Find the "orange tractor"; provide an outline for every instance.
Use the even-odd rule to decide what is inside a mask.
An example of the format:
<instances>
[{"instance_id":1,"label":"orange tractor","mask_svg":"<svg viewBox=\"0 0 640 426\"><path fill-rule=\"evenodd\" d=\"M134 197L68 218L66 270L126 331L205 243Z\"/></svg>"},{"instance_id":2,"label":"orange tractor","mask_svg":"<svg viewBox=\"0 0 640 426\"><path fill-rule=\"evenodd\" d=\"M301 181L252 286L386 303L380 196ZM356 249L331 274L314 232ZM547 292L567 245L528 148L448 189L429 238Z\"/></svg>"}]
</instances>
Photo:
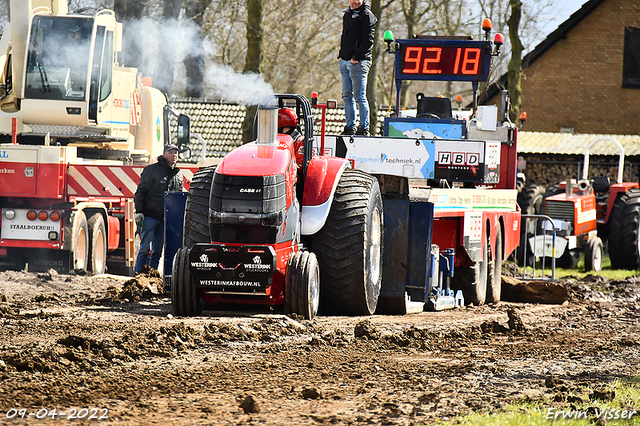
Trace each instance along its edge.
<instances>
[{"instance_id":1,"label":"orange tractor","mask_svg":"<svg viewBox=\"0 0 640 426\"><path fill-rule=\"evenodd\" d=\"M585 270L601 271L604 254L604 242L608 242L608 250L612 267L616 269L638 269L640 265L640 193L639 184L635 182L622 182L622 174L624 162L624 148L613 138L606 137L593 140L585 149L583 174L580 180L574 179L562 182L546 191L539 185L528 185L520 192L518 200L524 213L545 215L551 218L556 231L555 249L551 246L549 235L552 231L550 222L529 223L522 227L522 240L528 244L520 249L526 256L520 256L520 260L526 259L526 264L531 265L534 257L555 257L557 265L564 268L575 268L583 251L585 255ZM609 177L601 176L588 178L589 162L589 150L594 144L604 140L613 142L620 150L617 183L611 184Z\"/></svg>"}]
</instances>

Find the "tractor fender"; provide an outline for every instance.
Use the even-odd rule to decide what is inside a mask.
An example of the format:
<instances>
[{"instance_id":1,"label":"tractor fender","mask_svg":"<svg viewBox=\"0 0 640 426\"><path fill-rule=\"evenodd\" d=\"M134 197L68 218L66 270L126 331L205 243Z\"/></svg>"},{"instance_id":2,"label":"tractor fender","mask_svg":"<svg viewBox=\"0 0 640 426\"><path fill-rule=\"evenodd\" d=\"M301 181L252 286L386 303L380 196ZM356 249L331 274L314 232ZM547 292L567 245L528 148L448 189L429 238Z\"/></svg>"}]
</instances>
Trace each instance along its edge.
<instances>
[{"instance_id":1,"label":"tractor fender","mask_svg":"<svg viewBox=\"0 0 640 426\"><path fill-rule=\"evenodd\" d=\"M305 180L302 206L301 211L301 235L312 235L318 232L324 225L329 213L336 188L342 174L345 169L350 167L349 161L340 158L330 157L313 157L309 163Z\"/></svg>"}]
</instances>

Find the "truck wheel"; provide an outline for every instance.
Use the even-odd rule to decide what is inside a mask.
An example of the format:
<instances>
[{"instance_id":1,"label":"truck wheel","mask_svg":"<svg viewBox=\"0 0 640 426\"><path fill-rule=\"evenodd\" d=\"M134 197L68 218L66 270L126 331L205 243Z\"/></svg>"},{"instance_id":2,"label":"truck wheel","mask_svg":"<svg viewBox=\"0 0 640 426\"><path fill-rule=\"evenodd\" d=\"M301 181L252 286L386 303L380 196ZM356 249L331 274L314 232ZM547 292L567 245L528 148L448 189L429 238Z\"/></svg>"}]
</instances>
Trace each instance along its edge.
<instances>
[{"instance_id":1,"label":"truck wheel","mask_svg":"<svg viewBox=\"0 0 640 426\"><path fill-rule=\"evenodd\" d=\"M312 245L319 262L321 284L320 303L324 311L340 314L355 315L371 315L375 312L380 291L382 275L383 229L383 210L382 199L378 182L373 176L358 170L346 169L343 173L337 186L329 215L323 228L313 237Z\"/></svg>"},{"instance_id":2,"label":"truck wheel","mask_svg":"<svg viewBox=\"0 0 640 426\"><path fill-rule=\"evenodd\" d=\"M180 248L175 255L173 261L171 285L172 311L173 315L186 317L200 315L203 310L203 303L201 298L191 280L189 266L189 258L190 248Z\"/></svg>"},{"instance_id":3,"label":"truck wheel","mask_svg":"<svg viewBox=\"0 0 640 426\"><path fill-rule=\"evenodd\" d=\"M73 270L82 271L86 272L87 268L89 247L88 234L88 228L86 216L83 211L76 211L72 231L72 265Z\"/></svg>"},{"instance_id":4,"label":"truck wheel","mask_svg":"<svg viewBox=\"0 0 640 426\"><path fill-rule=\"evenodd\" d=\"M488 259L487 250L488 245L483 246L483 260L478 262L473 262L472 264L458 267L454 269L454 276L452 279L452 289L462 289L466 304L473 304L477 306L484 304L486 299L487 289L487 279L488 275L487 270Z\"/></svg>"},{"instance_id":5,"label":"truck wheel","mask_svg":"<svg viewBox=\"0 0 640 426\"><path fill-rule=\"evenodd\" d=\"M640 190L636 189L631 189L620 197L614 204L609 220L609 230L608 234L609 253L612 269L620 269L634 270L640 268Z\"/></svg>"},{"instance_id":6,"label":"truck wheel","mask_svg":"<svg viewBox=\"0 0 640 426\"><path fill-rule=\"evenodd\" d=\"M91 243L89 246L89 253L88 257L89 261L89 270L95 275L104 274L106 270L106 264L107 242L104 220L102 214L96 213L88 220L88 232L91 239Z\"/></svg>"},{"instance_id":7,"label":"truck wheel","mask_svg":"<svg viewBox=\"0 0 640 426\"><path fill-rule=\"evenodd\" d=\"M602 240L598 237L594 237L589 240L585 249L585 271L594 271L596 272L601 270L603 261L604 251Z\"/></svg>"},{"instance_id":8,"label":"truck wheel","mask_svg":"<svg viewBox=\"0 0 640 426\"><path fill-rule=\"evenodd\" d=\"M210 191L216 166L201 169L193 175L185 207L185 217L183 241L183 247L191 248L195 243L205 243L210 242L210 236L208 219Z\"/></svg>"},{"instance_id":9,"label":"truck wheel","mask_svg":"<svg viewBox=\"0 0 640 426\"><path fill-rule=\"evenodd\" d=\"M311 320L317 315L319 303L319 283L320 279L318 263L315 254L307 251L299 251L290 257L286 272L285 281L285 313L289 314L294 313L303 316L306 320Z\"/></svg>"},{"instance_id":10,"label":"truck wheel","mask_svg":"<svg viewBox=\"0 0 640 426\"><path fill-rule=\"evenodd\" d=\"M487 289L486 303L496 303L500 301L501 297L501 283L502 281L501 276L503 257L502 249L503 250L501 226L498 226L497 230L495 246L495 255L491 256L490 250L487 253L489 261L488 264Z\"/></svg>"}]
</instances>

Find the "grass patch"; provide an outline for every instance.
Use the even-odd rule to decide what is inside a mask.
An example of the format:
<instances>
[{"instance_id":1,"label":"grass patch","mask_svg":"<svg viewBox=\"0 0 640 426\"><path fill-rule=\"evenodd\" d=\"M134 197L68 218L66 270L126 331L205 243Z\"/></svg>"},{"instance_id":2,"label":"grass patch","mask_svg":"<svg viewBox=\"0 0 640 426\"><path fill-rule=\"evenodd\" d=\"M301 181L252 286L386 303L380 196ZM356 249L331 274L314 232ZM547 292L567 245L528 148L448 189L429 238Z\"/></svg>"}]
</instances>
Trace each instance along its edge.
<instances>
[{"instance_id":1,"label":"grass patch","mask_svg":"<svg viewBox=\"0 0 640 426\"><path fill-rule=\"evenodd\" d=\"M551 425L574 426L584 426L596 424L611 424L640 425L640 375L626 380L618 380L607 386L600 387L596 389L590 388L582 389L577 395L570 395L558 393L553 397L534 402L526 402L508 406L499 412L467 415L450 420L434 423L441 426L458 425L491 426L547 426Z\"/></svg>"},{"instance_id":2,"label":"grass patch","mask_svg":"<svg viewBox=\"0 0 640 426\"><path fill-rule=\"evenodd\" d=\"M578 263L577 268L571 269L556 268L556 278L561 278L567 276L574 276L578 278L583 278L588 275L602 276L610 280L623 280L629 277L640 275L640 271L636 270L624 270L612 269L610 259L608 255L603 256L603 266L601 271L595 272L593 271L585 272L584 267L584 255Z\"/></svg>"},{"instance_id":3,"label":"grass patch","mask_svg":"<svg viewBox=\"0 0 640 426\"><path fill-rule=\"evenodd\" d=\"M629 277L634 276L640 276L640 270L621 270L612 268L610 259L608 255L603 256L603 267L601 271L595 272L593 271L585 272L584 267L584 255L580 260L576 268L572 269L567 269L556 267L555 276L557 279L571 276L579 279L590 275L601 276L609 280L624 280ZM551 275L551 266L547 260L545 263L545 276L550 277ZM542 264L539 260L536 264L536 275L539 276L542 272ZM522 268L518 266L518 275L522 276ZM532 267L527 267L527 271L532 271Z\"/></svg>"}]
</instances>

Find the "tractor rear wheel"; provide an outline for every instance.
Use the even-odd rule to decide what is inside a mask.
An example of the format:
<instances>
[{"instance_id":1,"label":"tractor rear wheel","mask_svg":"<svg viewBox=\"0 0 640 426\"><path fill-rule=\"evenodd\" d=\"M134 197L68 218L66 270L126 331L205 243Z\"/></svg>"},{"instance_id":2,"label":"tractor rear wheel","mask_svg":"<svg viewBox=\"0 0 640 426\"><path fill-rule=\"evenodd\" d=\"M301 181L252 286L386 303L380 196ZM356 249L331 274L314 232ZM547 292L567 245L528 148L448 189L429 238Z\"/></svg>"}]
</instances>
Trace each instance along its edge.
<instances>
[{"instance_id":1,"label":"tractor rear wheel","mask_svg":"<svg viewBox=\"0 0 640 426\"><path fill-rule=\"evenodd\" d=\"M294 313L303 316L306 320L311 320L317 315L319 304L319 283L320 279L318 263L315 254L307 251L300 251L295 253L290 257L286 272L285 281L285 313L289 314Z\"/></svg>"},{"instance_id":2,"label":"tractor rear wheel","mask_svg":"<svg viewBox=\"0 0 640 426\"><path fill-rule=\"evenodd\" d=\"M321 283L320 304L323 311L339 314L358 315L372 315L376 310L382 279L383 221L383 207L379 184L373 176L358 170L346 169L339 180L329 214L323 228L313 237L312 246L319 262Z\"/></svg>"},{"instance_id":3,"label":"tractor rear wheel","mask_svg":"<svg viewBox=\"0 0 640 426\"><path fill-rule=\"evenodd\" d=\"M90 271L95 275L104 274L106 270L106 264L107 242L104 220L101 213L96 213L88 220L88 234L91 239L89 247L88 261Z\"/></svg>"},{"instance_id":4,"label":"tractor rear wheel","mask_svg":"<svg viewBox=\"0 0 640 426\"><path fill-rule=\"evenodd\" d=\"M545 189L543 186L536 184L528 184L517 194L517 202L521 209L523 214L539 214L541 211L545 193Z\"/></svg>"},{"instance_id":5,"label":"tractor rear wheel","mask_svg":"<svg viewBox=\"0 0 640 426\"><path fill-rule=\"evenodd\" d=\"M517 194L517 201L522 211L523 215L541 214L545 195L545 188L537 184L528 184ZM521 225L521 235L520 244L516 252L516 257L517 263L521 266L533 266L534 260L533 252L527 247L527 254L525 259L525 252L524 245L534 233L537 225L537 220L523 218Z\"/></svg>"},{"instance_id":6,"label":"tractor rear wheel","mask_svg":"<svg viewBox=\"0 0 640 426\"><path fill-rule=\"evenodd\" d=\"M598 237L594 237L589 240L585 248L585 271L593 271L597 272L601 270L603 261L604 251L602 240Z\"/></svg>"},{"instance_id":7,"label":"tractor rear wheel","mask_svg":"<svg viewBox=\"0 0 640 426\"><path fill-rule=\"evenodd\" d=\"M210 191L216 167L212 166L200 170L194 174L191 183L185 206L185 216L183 240L183 247L190 248L197 243L205 243L210 242L210 236L208 219Z\"/></svg>"},{"instance_id":8,"label":"tractor rear wheel","mask_svg":"<svg viewBox=\"0 0 640 426\"><path fill-rule=\"evenodd\" d=\"M190 248L180 248L176 253L173 260L171 289L172 309L173 315L186 317L200 315L203 310L203 302L194 285L192 285L189 267L189 258Z\"/></svg>"},{"instance_id":9,"label":"tractor rear wheel","mask_svg":"<svg viewBox=\"0 0 640 426\"><path fill-rule=\"evenodd\" d=\"M501 226L498 226L494 251L496 253L492 256L490 251L486 252L489 260L488 265L487 290L486 303L496 303L500 301L501 297L501 284L502 280L501 275L503 259L503 252L502 233Z\"/></svg>"},{"instance_id":10,"label":"tractor rear wheel","mask_svg":"<svg viewBox=\"0 0 640 426\"><path fill-rule=\"evenodd\" d=\"M483 260L474 262L469 265L462 266L455 268L454 275L452 282L452 288L457 290L459 289L463 291L466 304L473 304L477 306L485 303L487 291L488 266L488 244L485 244L482 251Z\"/></svg>"},{"instance_id":11,"label":"tractor rear wheel","mask_svg":"<svg viewBox=\"0 0 640 426\"><path fill-rule=\"evenodd\" d=\"M609 253L612 269L618 269L634 270L640 268L640 190L636 189L631 189L615 201L609 220L609 230L608 235Z\"/></svg>"}]
</instances>

